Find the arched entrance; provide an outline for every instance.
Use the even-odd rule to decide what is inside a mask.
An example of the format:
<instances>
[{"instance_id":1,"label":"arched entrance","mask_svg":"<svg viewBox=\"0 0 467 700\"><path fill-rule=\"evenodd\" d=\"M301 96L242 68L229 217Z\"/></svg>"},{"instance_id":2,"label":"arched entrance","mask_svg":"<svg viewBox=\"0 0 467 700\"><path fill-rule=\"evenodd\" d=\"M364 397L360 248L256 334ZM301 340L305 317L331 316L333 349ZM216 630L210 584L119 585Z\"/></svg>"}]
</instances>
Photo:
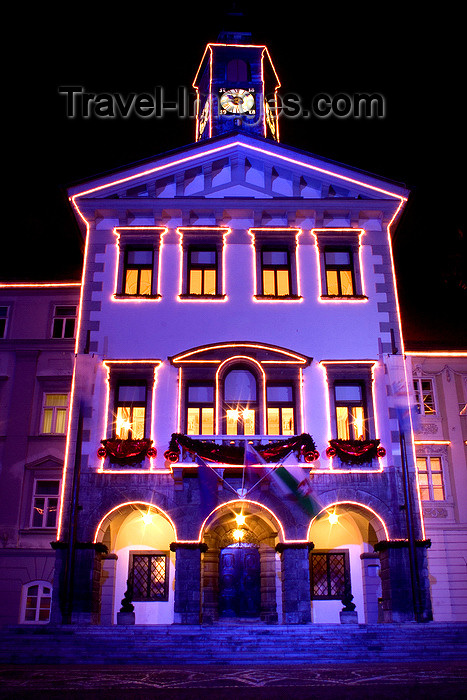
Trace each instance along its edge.
<instances>
[{"instance_id":1,"label":"arched entrance","mask_svg":"<svg viewBox=\"0 0 467 700\"><path fill-rule=\"evenodd\" d=\"M281 604L281 594L278 576L280 562L275 550L278 539L278 527L271 514L252 502L239 501L226 504L215 512L208 521L203 538L209 549L204 555L202 573L202 605L204 622L226 619L234 620L243 618L258 619L268 622L277 622Z\"/></svg>"},{"instance_id":2,"label":"arched entrance","mask_svg":"<svg viewBox=\"0 0 467 700\"><path fill-rule=\"evenodd\" d=\"M96 541L100 541L107 546L109 554L104 556L101 592L101 624L116 624L116 616L127 588L127 582L131 581L136 624L169 624L173 622L174 595L173 586L175 571L175 553L170 551L170 543L176 539L174 527L165 514L153 505L139 502L123 504L114 509L103 518L96 533Z\"/></svg>"},{"instance_id":3,"label":"arched entrance","mask_svg":"<svg viewBox=\"0 0 467 700\"><path fill-rule=\"evenodd\" d=\"M359 623L371 624L378 622L378 601L381 596L381 587L379 555L374 552L373 547L379 540L388 539L383 521L372 511L366 507L357 503L334 503L322 511L312 522L309 533L309 540L315 544L310 556L310 580L312 615L312 621L319 623L339 623L339 611L342 610L342 598L346 587L350 587L357 613Z\"/></svg>"}]
</instances>

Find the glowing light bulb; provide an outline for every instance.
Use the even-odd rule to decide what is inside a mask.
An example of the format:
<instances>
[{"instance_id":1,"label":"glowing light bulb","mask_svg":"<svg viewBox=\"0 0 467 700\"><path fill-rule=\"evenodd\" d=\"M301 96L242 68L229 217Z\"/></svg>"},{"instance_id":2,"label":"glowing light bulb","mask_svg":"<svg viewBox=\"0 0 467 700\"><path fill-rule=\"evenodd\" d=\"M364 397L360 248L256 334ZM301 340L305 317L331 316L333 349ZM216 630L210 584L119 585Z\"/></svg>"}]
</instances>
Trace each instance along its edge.
<instances>
[{"instance_id":1,"label":"glowing light bulb","mask_svg":"<svg viewBox=\"0 0 467 700\"><path fill-rule=\"evenodd\" d=\"M142 516L143 523L146 525L150 525L151 524L153 519L153 515L148 511L147 513L143 513Z\"/></svg>"},{"instance_id":2,"label":"glowing light bulb","mask_svg":"<svg viewBox=\"0 0 467 700\"><path fill-rule=\"evenodd\" d=\"M244 538L244 531L240 529L235 529L232 534L234 538L237 542Z\"/></svg>"},{"instance_id":3,"label":"glowing light bulb","mask_svg":"<svg viewBox=\"0 0 467 700\"><path fill-rule=\"evenodd\" d=\"M338 515L334 512L329 514L328 519L331 525L334 525L338 523Z\"/></svg>"},{"instance_id":4,"label":"glowing light bulb","mask_svg":"<svg viewBox=\"0 0 467 700\"><path fill-rule=\"evenodd\" d=\"M238 528L239 527L246 524L246 517L242 514L244 513L237 513L235 517L235 520Z\"/></svg>"}]
</instances>

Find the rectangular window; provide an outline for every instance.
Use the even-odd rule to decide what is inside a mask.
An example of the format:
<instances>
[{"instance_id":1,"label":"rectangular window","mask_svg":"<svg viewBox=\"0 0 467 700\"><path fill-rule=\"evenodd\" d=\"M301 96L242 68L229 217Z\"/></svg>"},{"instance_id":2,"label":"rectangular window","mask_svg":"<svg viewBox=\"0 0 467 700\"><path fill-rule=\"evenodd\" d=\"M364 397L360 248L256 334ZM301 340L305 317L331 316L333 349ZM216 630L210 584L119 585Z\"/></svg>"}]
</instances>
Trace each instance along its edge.
<instances>
[{"instance_id":1,"label":"rectangular window","mask_svg":"<svg viewBox=\"0 0 467 700\"><path fill-rule=\"evenodd\" d=\"M55 308L52 329L52 338L73 338L75 332L76 306L56 306Z\"/></svg>"},{"instance_id":2,"label":"rectangular window","mask_svg":"<svg viewBox=\"0 0 467 700\"><path fill-rule=\"evenodd\" d=\"M41 429L41 434L64 434L66 431L66 421L68 406L68 394L64 393L48 393L44 395L44 399L42 412Z\"/></svg>"},{"instance_id":3,"label":"rectangular window","mask_svg":"<svg viewBox=\"0 0 467 700\"><path fill-rule=\"evenodd\" d=\"M293 389L292 385L268 385L266 390L267 406L267 435L295 435L294 405Z\"/></svg>"},{"instance_id":4,"label":"rectangular window","mask_svg":"<svg viewBox=\"0 0 467 700\"><path fill-rule=\"evenodd\" d=\"M204 248L193 247L188 250L188 294L200 296L212 296L217 294L217 278L218 274L217 267L217 252L214 247Z\"/></svg>"},{"instance_id":5,"label":"rectangular window","mask_svg":"<svg viewBox=\"0 0 467 700\"><path fill-rule=\"evenodd\" d=\"M355 295L354 275L352 259L352 254L350 250L326 249L324 254L325 264L326 286L326 294L329 296L351 296Z\"/></svg>"},{"instance_id":6,"label":"rectangular window","mask_svg":"<svg viewBox=\"0 0 467 700\"><path fill-rule=\"evenodd\" d=\"M322 553L316 553L312 552L310 555L310 570L311 598L317 600L340 600L344 594L346 586L349 582L349 577L348 564L347 560L348 556L346 552Z\"/></svg>"},{"instance_id":7,"label":"rectangular window","mask_svg":"<svg viewBox=\"0 0 467 700\"><path fill-rule=\"evenodd\" d=\"M124 294L134 296L146 296L152 294L153 264L154 260L154 251L151 249L134 249L128 248L125 252L124 285Z\"/></svg>"},{"instance_id":8,"label":"rectangular window","mask_svg":"<svg viewBox=\"0 0 467 700\"><path fill-rule=\"evenodd\" d=\"M366 416L363 386L359 383L336 383L334 387L334 393L336 413L337 431L337 438L347 440L356 440L365 439L367 433L366 424Z\"/></svg>"},{"instance_id":9,"label":"rectangular window","mask_svg":"<svg viewBox=\"0 0 467 700\"><path fill-rule=\"evenodd\" d=\"M60 482L60 480L37 480L35 483L31 520L31 527L36 528L55 528L57 520Z\"/></svg>"},{"instance_id":10,"label":"rectangular window","mask_svg":"<svg viewBox=\"0 0 467 700\"><path fill-rule=\"evenodd\" d=\"M133 591L132 600L136 602L141 601L168 601L168 557L166 554L151 552L138 553L130 552L130 579L132 583Z\"/></svg>"},{"instance_id":11,"label":"rectangular window","mask_svg":"<svg viewBox=\"0 0 467 700\"><path fill-rule=\"evenodd\" d=\"M417 462L418 478L419 482L421 499L439 501L445 500L445 492L442 468L442 462L440 457L433 457L417 457Z\"/></svg>"},{"instance_id":12,"label":"rectangular window","mask_svg":"<svg viewBox=\"0 0 467 700\"><path fill-rule=\"evenodd\" d=\"M290 295L291 291L290 278L290 268L289 253L287 249L283 249L263 248L261 252L262 282L262 294L266 296L281 297Z\"/></svg>"},{"instance_id":13,"label":"rectangular window","mask_svg":"<svg viewBox=\"0 0 467 700\"><path fill-rule=\"evenodd\" d=\"M2 339L6 337L7 324L8 320L8 315L9 307L7 306L0 306L0 339Z\"/></svg>"},{"instance_id":14,"label":"rectangular window","mask_svg":"<svg viewBox=\"0 0 467 700\"><path fill-rule=\"evenodd\" d=\"M214 435L214 386L211 384L190 384L187 388L187 435Z\"/></svg>"},{"instance_id":15,"label":"rectangular window","mask_svg":"<svg viewBox=\"0 0 467 700\"><path fill-rule=\"evenodd\" d=\"M145 437L146 402L147 392L147 387L145 382L138 382L132 383L122 382L117 385L116 390L115 415L116 415L116 437L124 440L129 439L139 440Z\"/></svg>"},{"instance_id":16,"label":"rectangular window","mask_svg":"<svg viewBox=\"0 0 467 700\"><path fill-rule=\"evenodd\" d=\"M436 409L435 405L433 388L431 379L414 379L414 387L416 407L417 413L424 415L431 415L436 414Z\"/></svg>"}]
</instances>

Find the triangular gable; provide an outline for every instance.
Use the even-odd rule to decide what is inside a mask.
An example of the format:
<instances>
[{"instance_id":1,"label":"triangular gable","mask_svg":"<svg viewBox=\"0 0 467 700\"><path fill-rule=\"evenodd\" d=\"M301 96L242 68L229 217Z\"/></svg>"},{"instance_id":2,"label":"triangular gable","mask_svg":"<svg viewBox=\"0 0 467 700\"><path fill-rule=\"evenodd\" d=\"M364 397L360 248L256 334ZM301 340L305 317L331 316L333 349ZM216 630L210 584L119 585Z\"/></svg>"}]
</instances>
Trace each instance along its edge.
<instances>
[{"instance_id":1,"label":"triangular gable","mask_svg":"<svg viewBox=\"0 0 467 700\"><path fill-rule=\"evenodd\" d=\"M409 193L403 186L316 156L269 140L238 133L197 143L113 174L70 188L69 195L73 202L82 199L168 199L184 197L224 198L229 197L325 199L345 198L358 199L390 199L405 201Z\"/></svg>"}]
</instances>

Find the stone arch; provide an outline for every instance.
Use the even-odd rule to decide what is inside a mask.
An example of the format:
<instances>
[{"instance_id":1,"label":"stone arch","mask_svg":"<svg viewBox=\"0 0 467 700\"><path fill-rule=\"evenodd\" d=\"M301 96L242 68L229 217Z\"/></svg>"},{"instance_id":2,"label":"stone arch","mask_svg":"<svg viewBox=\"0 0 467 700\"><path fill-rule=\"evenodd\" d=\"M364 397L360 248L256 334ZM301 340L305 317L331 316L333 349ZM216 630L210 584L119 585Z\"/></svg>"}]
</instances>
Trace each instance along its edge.
<instances>
[{"instance_id":1,"label":"stone arch","mask_svg":"<svg viewBox=\"0 0 467 700\"><path fill-rule=\"evenodd\" d=\"M217 620L219 616L219 560L222 549L230 544L234 543L235 538L234 533L237 528L245 532L241 539L258 548L260 559L260 617L263 621L276 622L278 618L277 611L276 580L277 582L275 545L284 539L282 525L273 512L257 502L242 500L235 500L223 504L210 514L203 525L200 539L209 547L203 556L202 571L202 613L204 622ZM243 516L244 522L239 522L236 516Z\"/></svg>"}]
</instances>

